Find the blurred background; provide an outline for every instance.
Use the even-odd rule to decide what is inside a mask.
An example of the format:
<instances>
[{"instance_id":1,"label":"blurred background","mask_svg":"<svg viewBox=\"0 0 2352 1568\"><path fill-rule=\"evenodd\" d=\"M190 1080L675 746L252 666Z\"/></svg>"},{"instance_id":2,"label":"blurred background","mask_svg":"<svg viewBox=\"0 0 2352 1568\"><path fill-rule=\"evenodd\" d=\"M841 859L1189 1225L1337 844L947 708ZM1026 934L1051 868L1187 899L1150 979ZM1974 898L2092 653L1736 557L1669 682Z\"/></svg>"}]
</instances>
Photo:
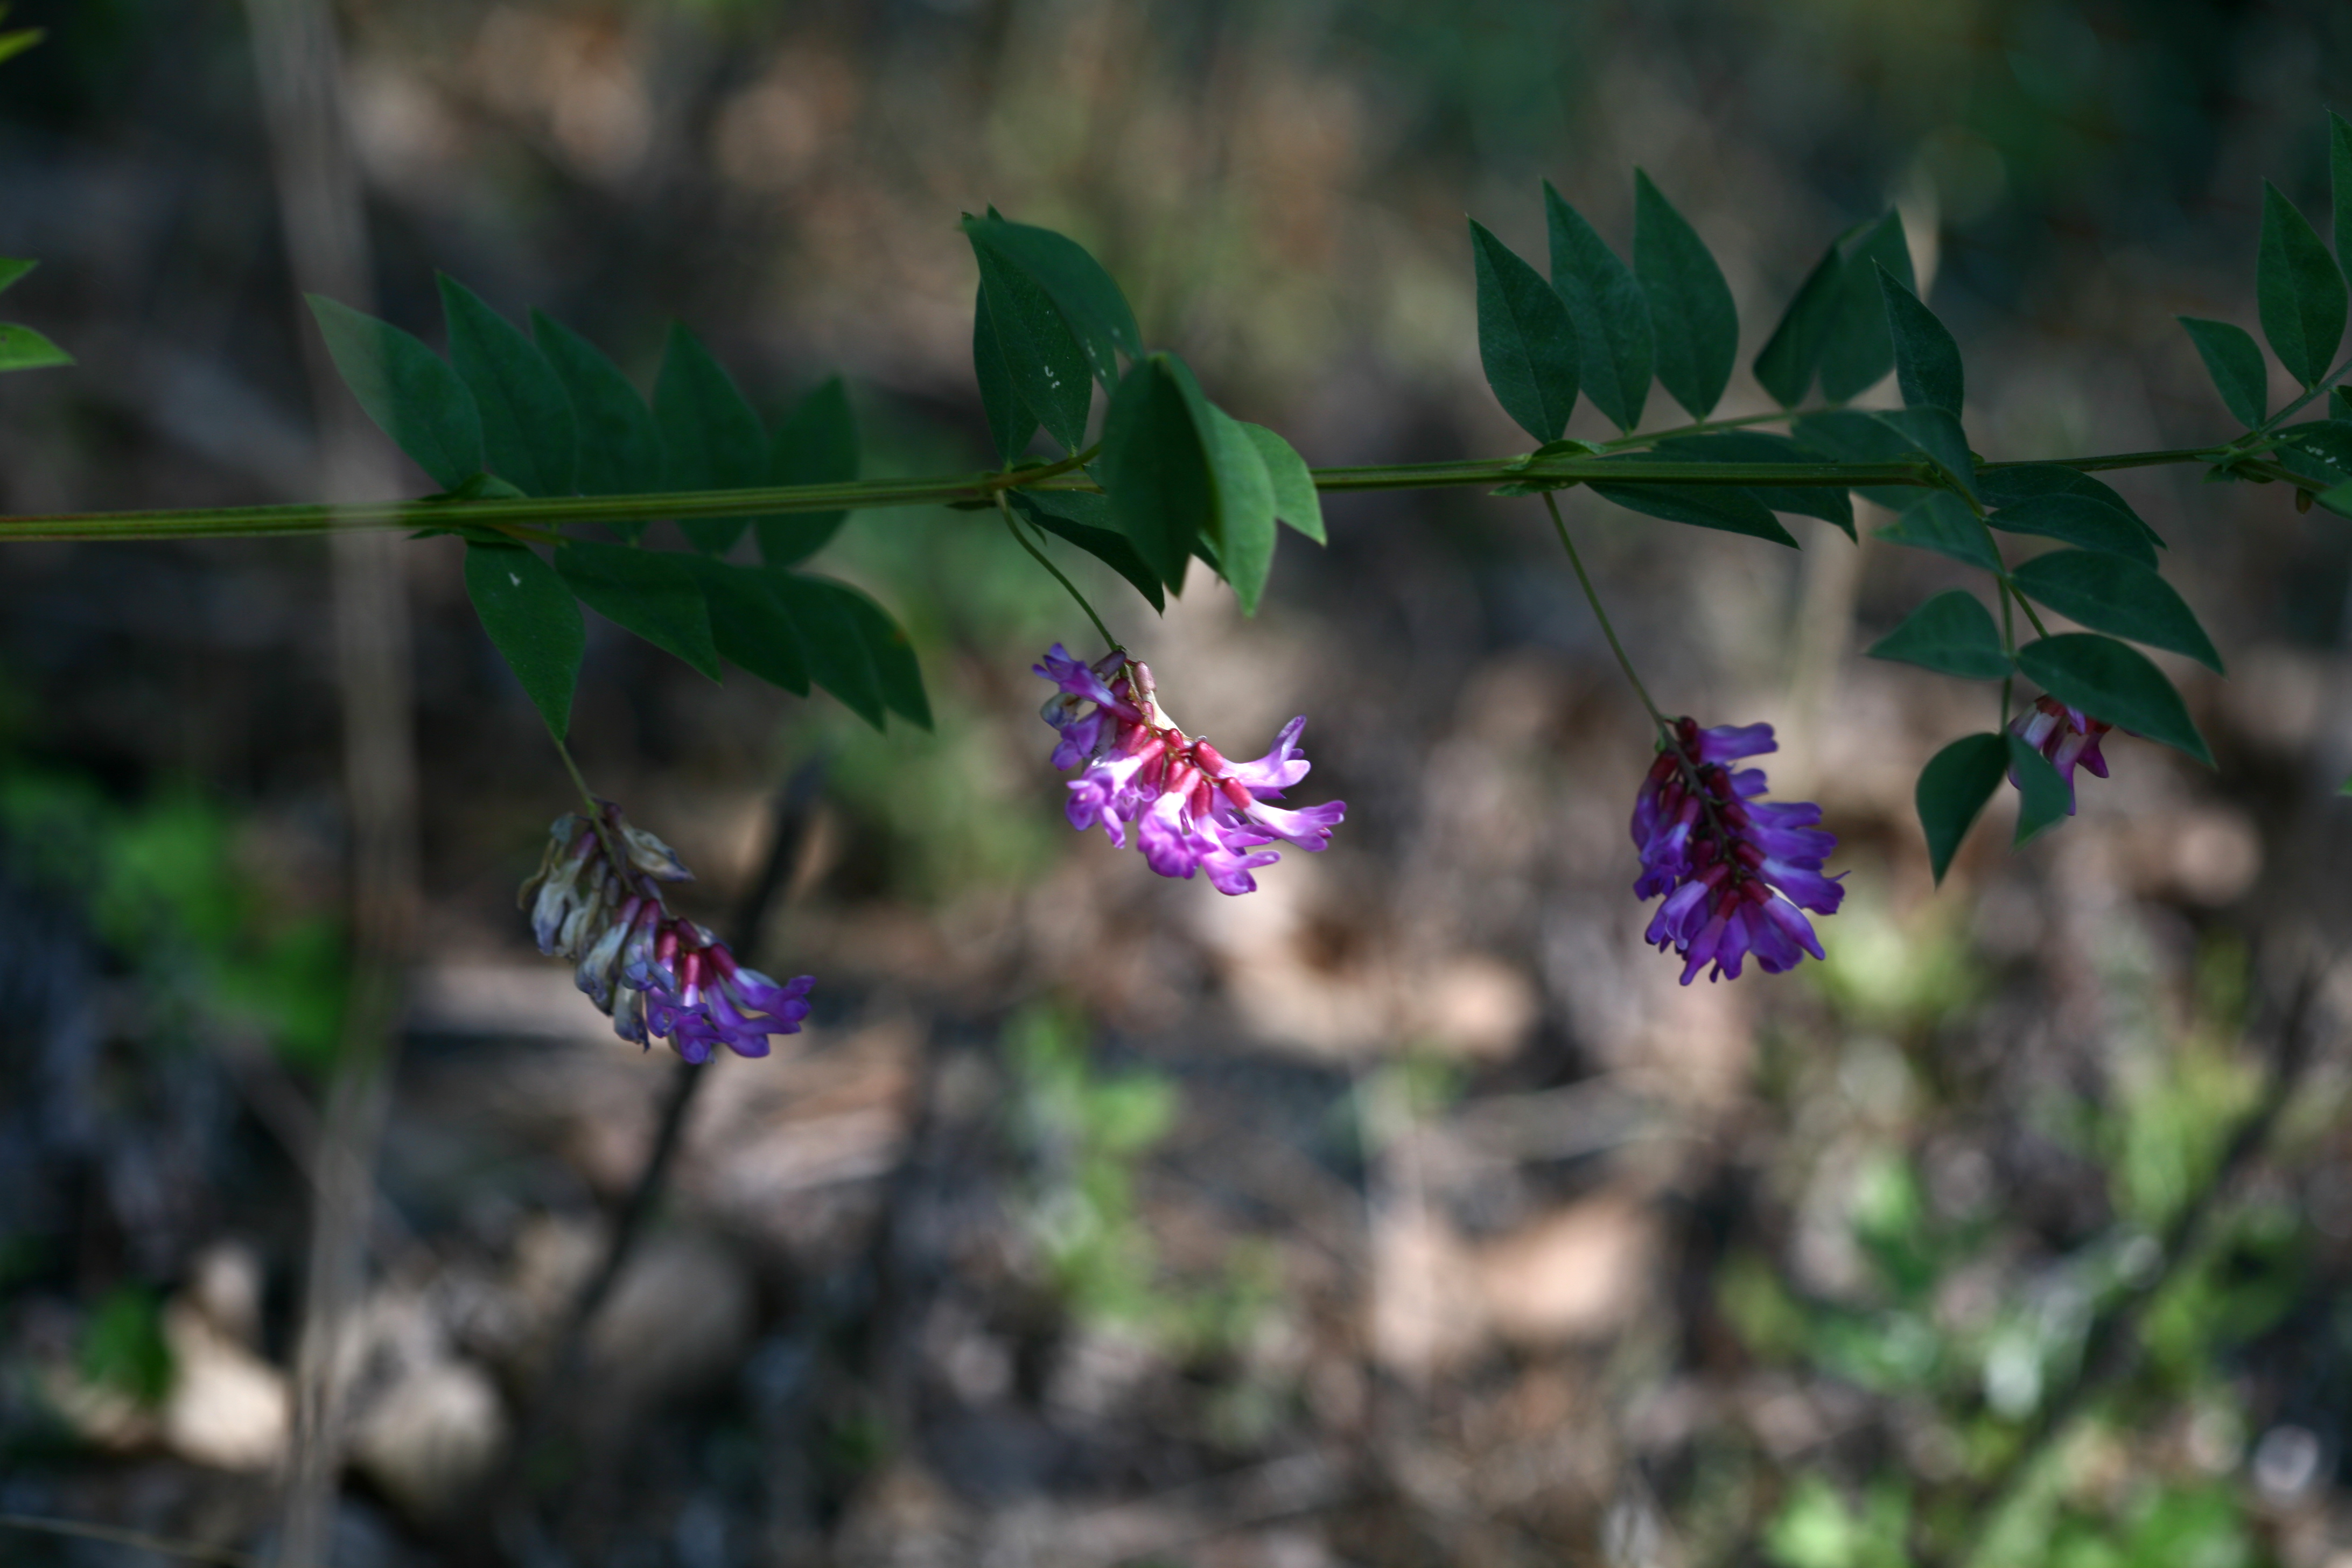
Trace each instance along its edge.
<instances>
[{"instance_id":1,"label":"blurred background","mask_svg":"<svg viewBox=\"0 0 2352 1568\"><path fill-rule=\"evenodd\" d=\"M648 1153L671 1066L616 1041L512 909L569 782L467 605L454 540L406 545L420 900L339 1386L346 1413L339 1564L2352 1564L2352 1140L2344 1130L2345 773L2352 768L2352 533L2267 491L2163 468L2118 475L2233 672L2179 675L2221 766L2117 737L2075 820L2013 856L2000 802L1937 892L1910 807L1919 765L1990 715L1990 694L1858 654L1959 569L1798 519L1801 553L1569 503L1649 684L1670 710L1779 728L1776 794L1823 802L1851 890L1819 966L1686 991L1642 940L1625 823L1650 741L1534 502L1452 492L1331 500L1328 550L1288 538L1255 621L1200 577L1162 619L1088 562L1078 574L1185 725L1244 757L1304 711L1313 799L1349 803L1336 842L1230 900L1067 830L1030 662L1085 622L985 519L938 510L862 513L816 563L874 592L914 633L939 722L877 735L832 702L704 679L593 618L572 740L588 776L700 873L685 908L722 926L787 835L757 962L818 979L814 1024L771 1059L713 1068L642 1243L556 1380L563 1327ZM1539 261L1546 177L1623 251L1638 163L1715 247L1740 304L1744 367L1829 239L1892 205L1968 359L1970 432L1992 458L2174 447L2227 433L2176 311L2251 324L2261 179L2325 212L2327 87L2352 63L2352 11L2328 2L1263 0L344 0L332 7L380 312L437 342L436 268L514 317L543 308L648 381L670 320L701 332L772 418L827 374L848 378L872 476L981 466L962 212L988 205L1081 238L1222 401L1328 465L1522 450L1478 373L1465 210ZM9 545L0 555L0 1513L89 1521L227 1552L268 1552L278 1524L320 1125L350 993L351 844L327 548L312 541ZM19 0L47 42L0 69L0 248L43 263L5 301L80 363L0 383L0 512L314 500L326 484L252 43L239 6L178 0ZM78 1566L164 1561L128 1546L0 1531L0 1561ZM1723 413L1766 405L1743 367Z\"/></svg>"}]
</instances>

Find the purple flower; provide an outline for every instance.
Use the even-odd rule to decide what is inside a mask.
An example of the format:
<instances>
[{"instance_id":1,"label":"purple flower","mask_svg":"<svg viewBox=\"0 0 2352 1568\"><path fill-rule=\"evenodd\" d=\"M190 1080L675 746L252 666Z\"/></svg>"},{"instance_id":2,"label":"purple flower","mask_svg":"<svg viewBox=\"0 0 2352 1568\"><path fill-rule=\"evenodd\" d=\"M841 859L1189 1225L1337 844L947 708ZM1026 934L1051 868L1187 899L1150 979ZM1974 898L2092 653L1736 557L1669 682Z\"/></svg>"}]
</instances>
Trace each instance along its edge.
<instances>
[{"instance_id":1,"label":"purple flower","mask_svg":"<svg viewBox=\"0 0 2352 1568\"><path fill-rule=\"evenodd\" d=\"M1068 784L1066 812L1073 826L1082 832L1099 826L1116 847L1126 847L1131 827L1137 847L1159 875L1189 879L1201 872L1218 890L1234 896L1255 889L1255 870L1278 862L1279 853L1265 847L1279 839L1308 852L1321 851L1346 814L1343 801L1291 810L1268 805L1303 779L1312 765L1298 752L1304 716L1286 724L1267 755L1247 763L1230 763L1209 742L1186 736L1160 708L1150 670L1117 649L1091 665L1081 664L1056 643L1034 671L1058 687L1040 713L1060 736L1051 762L1057 770L1085 764L1079 776Z\"/></svg>"},{"instance_id":2,"label":"purple flower","mask_svg":"<svg viewBox=\"0 0 2352 1568\"><path fill-rule=\"evenodd\" d=\"M2051 762L2068 789L2068 816L2075 813L2074 776L2077 763L2099 778L2110 776L2100 749L2102 738L2114 727L2044 695L2011 722L2011 729ZM2021 787L2012 769L2010 776L2012 786Z\"/></svg>"},{"instance_id":3,"label":"purple flower","mask_svg":"<svg viewBox=\"0 0 2352 1568\"><path fill-rule=\"evenodd\" d=\"M1805 912L1834 914L1844 893L1839 880L1821 871L1836 837L1820 826L1821 808L1813 804L1765 802L1766 778L1761 768L1732 771L1724 765L1777 749L1769 724L1701 729L1687 717L1677 720L1637 796L1631 828L1643 870L1633 889L1642 900L1665 894L1644 939L1684 958L1683 985L1712 963L1711 978L1738 978L1749 955L1768 973L1785 972L1809 954L1818 960L1824 955Z\"/></svg>"},{"instance_id":4,"label":"purple flower","mask_svg":"<svg viewBox=\"0 0 2352 1568\"><path fill-rule=\"evenodd\" d=\"M601 802L601 825L569 814L554 822L539 872L520 889L541 952L575 961L575 984L613 1019L616 1035L643 1046L662 1037L688 1062L705 1062L718 1043L746 1058L767 1055L769 1035L797 1033L808 1015L809 975L782 984L739 964L731 952L707 929L667 911L660 884L690 879L691 875L664 842L627 823L616 805ZM614 865L613 848L618 847L624 864Z\"/></svg>"}]
</instances>

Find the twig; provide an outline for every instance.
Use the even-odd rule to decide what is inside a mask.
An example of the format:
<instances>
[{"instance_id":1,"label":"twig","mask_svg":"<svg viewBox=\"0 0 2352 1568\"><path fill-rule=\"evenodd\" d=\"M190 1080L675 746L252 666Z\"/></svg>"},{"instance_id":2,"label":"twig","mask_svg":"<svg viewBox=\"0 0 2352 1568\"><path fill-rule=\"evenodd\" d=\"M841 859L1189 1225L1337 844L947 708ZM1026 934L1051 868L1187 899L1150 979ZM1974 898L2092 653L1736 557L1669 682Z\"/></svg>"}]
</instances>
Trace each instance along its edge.
<instances>
[{"instance_id":1,"label":"twig","mask_svg":"<svg viewBox=\"0 0 2352 1568\"><path fill-rule=\"evenodd\" d=\"M226 1568L263 1568L259 1558L235 1550L156 1537L142 1532L68 1520L0 1512L0 1528L100 1542L159 1554L222 1565Z\"/></svg>"}]
</instances>

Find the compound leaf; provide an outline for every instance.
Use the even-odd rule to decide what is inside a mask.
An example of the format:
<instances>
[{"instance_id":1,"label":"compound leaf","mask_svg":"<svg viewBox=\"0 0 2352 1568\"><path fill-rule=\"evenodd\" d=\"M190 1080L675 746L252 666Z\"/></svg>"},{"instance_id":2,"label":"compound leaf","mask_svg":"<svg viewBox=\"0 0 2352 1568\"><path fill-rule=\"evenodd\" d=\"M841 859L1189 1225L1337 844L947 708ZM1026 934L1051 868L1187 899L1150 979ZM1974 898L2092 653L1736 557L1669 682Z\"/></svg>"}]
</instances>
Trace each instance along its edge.
<instances>
[{"instance_id":1,"label":"compound leaf","mask_svg":"<svg viewBox=\"0 0 2352 1568\"><path fill-rule=\"evenodd\" d=\"M578 442L577 421L562 381L532 342L469 289L445 273L437 276L454 367L473 395L480 417L485 455L489 468L528 496L558 496L572 492Z\"/></svg>"},{"instance_id":2,"label":"compound leaf","mask_svg":"<svg viewBox=\"0 0 2352 1568\"><path fill-rule=\"evenodd\" d=\"M659 429L641 394L608 356L565 326L536 310L531 315L533 340L563 387L575 417L579 449L573 484L584 495L636 495L656 493L665 488L667 462ZM644 523L610 524L634 541L645 527Z\"/></svg>"}]
</instances>

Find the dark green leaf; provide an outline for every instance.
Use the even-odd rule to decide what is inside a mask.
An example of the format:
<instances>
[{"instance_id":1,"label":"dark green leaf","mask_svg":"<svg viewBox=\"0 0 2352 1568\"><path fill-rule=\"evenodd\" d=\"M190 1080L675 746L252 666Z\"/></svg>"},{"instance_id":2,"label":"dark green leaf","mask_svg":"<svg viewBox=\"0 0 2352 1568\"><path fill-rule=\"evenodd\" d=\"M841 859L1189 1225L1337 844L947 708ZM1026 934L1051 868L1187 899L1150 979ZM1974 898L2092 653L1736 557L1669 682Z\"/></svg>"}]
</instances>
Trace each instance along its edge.
<instances>
[{"instance_id":1,"label":"dark green leaf","mask_svg":"<svg viewBox=\"0 0 2352 1568\"><path fill-rule=\"evenodd\" d=\"M2019 669L2060 701L2110 724L2178 748L2211 766L2211 755L2172 684L2147 657L2115 638L2089 633L2067 633L2029 643L2018 651Z\"/></svg>"},{"instance_id":2,"label":"dark green leaf","mask_svg":"<svg viewBox=\"0 0 2352 1568\"><path fill-rule=\"evenodd\" d=\"M1929 491L1903 512L1895 522L1878 530L1879 540L1929 551L1995 573L2001 571L2000 557L1983 524L1958 498L1944 491Z\"/></svg>"},{"instance_id":3,"label":"dark green leaf","mask_svg":"<svg viewBox=\"0 0 2352 1568\"><path fill-rule=\"evenodd\" d=\"M1843 403L1880 382L1894 366L1893 343L1874 268L1882 266L1907 288L1916 289L1909 252L1899 216L1891 212L1862 230L1845 247L1836 302L1826 324L1819 366L1822 395L1832 402Z\"/></svg>"},{"instance_id":4,"label":"dark green leaf","mask_svg":"<svg viewBox=\"0 0 2352 1568\"><path fill-rule=\"evenodd\" d=\"M1955 589L1937 595L1923 604L1894 632L1869 648L1867 657L1911 663L1937 672L1969 679L2000 679L2012 670L1991 615L1973 595Z\"/></svg>"},{"instance_id":5,"label":"dark green leaf","mask_svg":"<svg viewBox=\"0 0 2352 1568\"><path fill-rule=\"evenodd\" d=\"M1905 437L1918 451L1931 458L1945 474L1972 497L1978 495L1974 458L1958 418L1937 407L1909 407L1875 415L1877 419Z\"/></svg>"},{"instance_id":6,"label":"dark green leaf","mask_svg":"<svg viewBox=\"0 0 2352 1568\"><path fill-rule=\"evenodd\" d=\"M2085 496L2105 503L2128 516L2150 543L2162 547L2163 540L2138 516L2120 492L2090 474L2055 463L2013 463L1979 468L1979 494L1988 506L2006 508L2042 496L2066 494Z\"/></svg>"},{"instance_id":7,"label":"dark green leaf","mask_svg":"<svg viewBox=\"0 0 2352 1568\"><path fill-rule=\"evenodd\" d=\"M961 224L977 254L993 255L1033 282L1051 301L1080 344L1094 377L1108 390L1118 379L1115 351L1124 351L1131 359L1142 356L1142 342L1132 311L1115 280L1084 247L1066 237L1049 230L992 217L965 217Z\"/></svg>"},{"instance_id":8,"label":"dark green leaf","mask_svg":"<svg viewBox=\"0 0 2352 1568\"><path fill-rule=\"evenodd\" d=\"M1265 427L1243 421L1241 427L1255 446L1273 488L1275 512L1278 521L1319 544L1328 542L1319 505L1319 496L1311 471L1302 458L1280 435Z\"/></svg>"},{"instance_id":9,"label":"dark green leaf","mask_svg":"<svg viewBox=\"0 0 2352 1568\"><path fill-rule=\"evenodd\" d=\"M2342 472L2337 479L2352 473L2352 420L2335 418L2300 423L2275 432L2284 446L2313 458Z\"/></svg>"},{"instance_id":10,"label":"dark green leaf","mask_svg":"<svg viewBox=\"0 0 2352 1568\"><path fill-rule=\"evenodd\" d=\"M8 258L0 258L0 291L5 291L38 266L37 260Z\"/></svg>"},{"instance_id":11,"label":"dark green leaf","mask_svg":"<svg viewBox=\"0 0 2352 1568\"><path fill-rule=\"evenodd\" d=\"M2330 110L2330 164L2333 229L2336 256L2340 264L2352 258L2352 125Z\"/></svg>"},{"instance_id":12,"label":"dark green leaf","mask_svg":"<svg viewBox=\"0 0 2352 1568\"><path fill-rule=\"evenodd\" d=\"M1825 345L1828 326L1837 304L1843 265L1838 243L1833 243L1808 275L1752 365L1758 381L1782 407L1792 407L1802 401L1814 378Z\"/></svg>"},{"instance_id":13,"label":"dark green leaf","mask_svg":"<svg viewBox=\"0 0 2352 1568\"><path fill-rule=\"evenodd\" d=\"M1735 301L1718 267L1699 236L1639 169L1636 173L1633 269L1650 310L1657 380L1695 418L1705 419L1720 398L1737 357L1738 327Z\"/></svg>"},{"instance_id":14,"label":"dark green leaf","mask_svg":"<svg viewBox=\"0 0 2352 1568\"><path fill-rule=\"evenodd\" d=\"M2347 287L2343 273L2306 218L2267 181L2256 279L2258 311L2266 340L2287 369L2305 387L2315 386L2328 372L2347 322Z\"/></svg>"},{"instance_id":15,"label":"dark green leaf","mask_svg":"<svg viewBox=\"0 0 2352 1568\"><path fill-rule=\"evenodd\" d=\"M1732 431L1661 440L1653 450L1658 458L1680 461L1715 461L1750 464L1774 463L1819 464L1829 460L1824 455L1786 437L1759 431ZM1832 486L1747 486L1744 490L1772 511L1818 518L1842 529L1851 539L1856 535L1848 491Z\"/></svg>"},{"instance_id":16,"label":"dark green leaf","mask_svg":"<svg viewBox=\"0 0 2352 1568\"><path fill-rule=\"evenodd\" d=\"M2221 658L2187 604L2155 570L2116 554L2063 549L2028 560L2011 574L2018 587L2033 599L2087 627L2189 656L2219 673L2224 672Z\"/></svg>"},{"instance_id":17,"label":"dark green leaf","mask_svg":"<svg viewBox=\"0 0 2352 1568\"><path fill-rule=\"evenodd\" d=\"M2348 395L2345 386L2337 385L2330 389L2328 403L2331 417L2337 419L2352 419L2352 395Z\"/></svg>"},{"instance_id":18,"label":"dark green leaf","mask_svg":"<svg viewBox=\"0 0 2352 1568\"><path fill-rule=\"evenodd\" d=\"M694 574L674 555L573 538L556 552L556 570L587 606L718 681L720 678L719 657L703 595Z\"/></svg>"},{"instance_id":19,"label":"dark green leaf","mask_svg":"<svg viewBox=\"0 0 2352 1568\"><path fill-rule=\"evenodd\" d=\"M1654 337L1647 302L1633 273L1547 181L1544 184L1552 284L1568 308L1579 343L1580 388L1602 415L1628 433L1639 423L1653 377Z\"/></svg>"},{"instance_id":20,"label":"dark green leaf","mask_svg":"<svg viewBox=\"0 0 2352 1568\"><path fill-rule=\"evenodd\" d=\"M1201 396L1194 386L1194 416L1204 434L1215 479L1214 540L1225 579L1235 592L1244 614L1254 616L1268 577L1276 542L1276 497L1266 465L1255 441L1239 423Z\"/></svg>"},{"instance_id":21,"label":"dark green leaf","mask_svg":"<svg viewBox=\"0 0 2352 1568\"><path fill-rule=\"evenodd\" d=\"M1915 800L1929 852L1935 881L1940 884L1968 832L2008 770L2008 747L2002 734L1989 732L1965 736L1944 748L1927 765L1917 781Z\"/></svg>"},{"instance_id":22,"label":"dark green leaf","mask_svg":"<svg viewBox=\"0 0 2352 1568\"><path fill-rule=\"evenodd\" d=\"M1112 526L1111 508L1107 497L1082 491L1013 491L1007 497L1013 510L1028 521L1096 556L1131 584L1157 611L1164 611L1164 590L1159 575L1147 564L1128 535Z\"/></svg>"},{"instance_id":23,"label":"dark green leaf","mask_svg":"<svg viewBox=\"0 0 2352 1568\"><path fill-rule=\"evenodd\" d=\"M1573 409L1579 385L1580 347L1576 327L1560 295L1533 268L1475 220L1470 220L1481 362L1491 388L1507 413L1538 443L1559 438Z\"/></svg>"},{"instance_id":24,"label":"dark green leaf","mask_svg":"<svg viewBox=\"0 0 2352 1568\"><path fill-rule=\"evenodd\" d=\"M1866 413L1841 410L1806 416L1797 420L1792 427L1797 440L1843 463L1879 463L1906 461L1916 456L1911 440ZM1852 492L1898 513L1916 502L1923 493L1919 486L1879 485L1854 487Z\"/></svg>"},{"instance_id":25,"label":"dark green leaf","mask_svg":"<svg viewBox=\"0 0 2352 1568\"><path fill-rule=\"evenodd\" d=\"M1594 483L1588 487L1602 499L1632 510L1664 520L1759 538L1795 548L1796 542L1761 502L1739 488L1727 486Z\"/></svg>"},{"instance_id":26,"label":"dark green leaf","mask_svg":"<svg viewBox=\"0 0 2352 1568\"><path fill-rule=\"evenodd\" d=\"M1165 354L1153 354L1132 365L1109 401L1097 470L1115 518L1144 559L1170 587L1180 589L1194 542L1213 514L1214 481L1204 440L1194 425L1184 387Z\"/></svg>"},{"instance_id":27,"label":"dark green leaf","mask_svg":"<svg viewBox=\"0 0 2352 1568\"><path fill-rule=\"evenodd\" d=\"M2131 514L2085 493L2049 493L2001 507L1986 519L1994 529L2055 539L2080 548L2119 555L2153 568L2157 560L2148 535Z\"/></svg>"},{"instance_id":28,"label":"dark green leaf","mask_svg":"<svg viewBox=\"0 0 2352 1568\"><path fill-rule=\"evenodd\" d=\"M36 329L14 323L0 323L0 373L70 365L76 363L72 356Z\"/></svg>"},{"instance_id":29,"label":"dark green leaf","mask_svg":"<svg viewBox=\"0 0 2352 1568\"><path fill-rule=\"evenodd\" d=\"M307 296L340 374L372 420L414 461L446 490L484 467L480 420L470 393L454 370L414 335L320 295Z\"/></svg>"},{"instance_id":30,"label":"dark green leaf","mask_svg":"<svg viewBox=\"0 0 2352 1568\"><path fill-rule=\"evenodd\" d=\"M859 452L855 420L842 381L834 376L809 393L778 428L770 443L766 483L777 486L846 483L859 477ZM793 565L812 555L831 539L850 514L846 509L819 512L784 513L753 520L761 558L772 565Z\"/></svg>"},{"instance_id":31,"label":"dark green leaf","mask_svg":"<svg viewBox=\"0 0 2352 1568\"><path fill-rule=\"evenodd\" d=\"M562 383L532 342L455 279L437 275L454 367L473 395L480 417L485 455L489 468L528 496L572 494L578 442L577 423Z\"/></svg>"},{"instance_id":32,"label":"dark green leaf","mask_svg":"<svg viewBox=\"0 0 2352 1568\"><path fill-rule=\"evenodd\" d=\"M975 237L973 245L988 304L988 319L997 335L1001 361L1022 404L1068 452L1081 448L1093 394L1088 355L1078 335L1042 286L1011 261Z\"/></svg>"},{"instance_id":33,"label":"dark green leaf","mask_svg":"<svg viewBox=\"0 0 2352 1568\"><path fill-rule=\"evenodd\" d=\"M653 411L667 458L667 489L699 491L761 487L766 482L766 438L760 420L727 372L698 340L680 324L672 324L654 394ZM749 521L744 517L688 520L681 525L690 543L706 553L723 554L741 535Z\"/></svg>"},{"instance_id":34,"label":"dark green leaf","mask_svg":"<svg viewBox=\"0 0 2352 1568\"><path fill-rule=\"evenodd\" d=\"M976 378L992 443L1002 462L1008 465L1024 453L1039 423L1019 393L992 320L989 289L984 280L976 290L973 335L973 355Z\"/></svg>"},{"instance_id":35,"label":"dark green leaf","mask_svg":"<svg viewBox=\"0 0 2352 1568\"><path fill-rule=\"evenodd\" d=\"M567 393L577 424L579 443L575 486L587 495L643 495L664 489L667 466L658 428L639 391L603 352L551 318L534 310L532 317L533 339ZM610 524L632 541L643 532L644 523Z\"/></svg>"},{"instance_id":36,"label":"dark green leaf","mask_svg":"<svg viewBox=\"0 0 2352 1568\"><path fill-rule=\"evenodd\" d=\"M2020 811L2012 847L2021 847L2074 811L2073 791L2044 755L2013 731L2004 732L2009 753L2009 775L2020 792Z\"/></svg>"},{"instance_id":37,"label":"dark green leaf","mask_svg":"<svg viewBox=\"0 0 2352 1568\"><path fill-rule=\"evenodd\" d=\"M908 635L880 605L853 586L820 578L803 577L803 581L823 584L836 595L850 624L856 628L877 678L878 692L885 708L926 730L933 723L916 656Z\"/></svg>"},{"instance_id":38,"label":"dark green leaf","mask_svg":"<svg viewBox=\"0 0 2352 1568\"><path fill-rule=\"evenodd\" d=\"M2244 329L2221 321L2181 316L2177 318L2189 334L2229 413L2250 428L2261 425L2267 412L2267 367L2258 345Z\"/></svg>"},{"instance_id":39,"label":"dark green leaf","mask_svg":"<svg viewBox=\"0 0 2352 1568\"><path fill-rule=\"evenodd\" d=\"M468 542L464 572L468 595L488 634L558 741L566 736L572 696L584 649L584 626L577 602L556 572L533 552L518 544Z\"/></svg>"},{"instance_id":40,"label":"dark green leaf","mask_svg":"<svg viewBox=\"0 0 2352 1568\"><path fill-rule=\"evenodd\" d=\"M810 675L799 636L775 588L776 569L735 564L695 553L673 557L693 573L702 589L716 647L722 658L756 678L803 697L810 691Z\"/></svg>"},{"instance_id":41,"label":"dark green leaf","mask_svg":"<svg viewBox=\"0 0 2352 1568\"><path fill-rule=\"evenodd\" d=\"M814 680L876 729L884 729L887 709L864 619L845 588L831 580L777 569L765 574L792 624Z\"/></svg>"},{"instance_id":42,"label":"dark green leaf","mask_svg":"<svg viewBox=\"0 0 2352 1568\"><path fill-rule=\"evenodd\" d=\"M1898 384L1907 407L1939 409L1958 419L1964 401L1964 371L1955 339L1930 309L1882 266L1874 265L1888 319Z\"/></svg>"}]
</instances>

